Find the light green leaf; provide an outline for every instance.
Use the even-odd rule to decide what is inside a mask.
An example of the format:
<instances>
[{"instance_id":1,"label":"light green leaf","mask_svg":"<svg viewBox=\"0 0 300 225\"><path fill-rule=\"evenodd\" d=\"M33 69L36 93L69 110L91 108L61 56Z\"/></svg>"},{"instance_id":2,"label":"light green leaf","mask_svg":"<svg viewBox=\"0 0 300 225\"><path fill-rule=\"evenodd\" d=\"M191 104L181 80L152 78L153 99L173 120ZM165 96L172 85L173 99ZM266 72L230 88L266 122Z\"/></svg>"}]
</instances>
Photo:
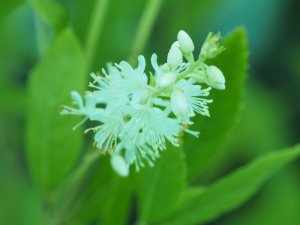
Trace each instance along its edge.
<instances>
[{"instance_id":1,"label":"light green leaf","mask_svg":"<svg viewBox=\"0 0 300 225\"><path fill-rule=\"evenodd\" d=\"M222 215L237 208L245 202L258 191L260 187L264 184L264 182L280 169L290 163L298 157L300 156L300 145L298 145L289 149L277 152L267 154L255 160L248 165L236 171L208 187L202 192L199 193L192 201L190 200L176 211L163 225L181 225L203 224L217 218Z\"/></svg>"},{"instance_id":2,"label":"light green leaf","mask_svg":"<svg viewBox=\"0 0 300 225\"><path fill-rule=\"evenodd\" d=\"M86 76L82 73L84 66L84 60L82 52L76 38L70 30L66 30L57 37L45 56L32 72L29 79L27 117L27 156L31 173L36 183L45 191L51 190L59 184L74 164L80 151L82 143L82 132L78 130L72 133L72 128L79 120L71 117L65 117L60 115L60 105L70 103L70 92L73 90L83 90L86 83Z\"/></svg>"},{"instance_id":3,"label":"light green leaf","mask_svg":"<svg viewBox=\"0 0 300 225\"><path fill-rule=\"evenodd\" d=\"M60 3L54 0L28 0L28 1L34 8L43 19L50 27L56 31L58 31L62 29L66 24L67 19L67 15L64 8L63 7Z\"/></svg>"},{"instance_id":4,"label":"light green leaf","mask_svg":"<svg viewBox=\"0 0 300 225\"><path fill-rule=\"evenodd\" d=\"M182 149L180 149L169 147L166 151L161 154L161 158L157 160L153 168L149 167L143 168L137 175L136 179L139 217L139 221L141 224L158 221L164 218L171 213L177 202L180 198L184 190L185 186L186 170L184 160L184 155Z\"/></svg>"},{"instance_id":5,"label":"light green leaf","mask_svg":"<svg viewBox=\"0 0 300 225\"><path fill-rule=\"evenodd\" d=\"M182 196L180 200L178 202L175 208L175 211L180 210L182 208L188 207L192 202L192 201L205 191L205 187L200 186L197 186L193 187L189 187L184 191Z\"/></svg>"},{"instance_id":6,"label":"light green leaf","mask_svg":"<svg viewBox=\"0 0 300 225\"><path fill-rule=\"evenodd\" d=\"M220 149L227 137L229 132L235 123L240 112L242 99L244 91L244 84L246 72L248 65L248 55L246 35L244 28L239 28L232 33L225 39L224 44L226 50L215 59L208 64L215 65L221 69L226 79L226 90L223 91L213 90L211 96L214 102L210 106L210 117L196 117L195 126L192 127L193 130L199 130L201 134L198 140L188 134L185 138L184 147L188 169L188 178L191 179L200 174L216 151Z\"/></svg>"}]
</instances>

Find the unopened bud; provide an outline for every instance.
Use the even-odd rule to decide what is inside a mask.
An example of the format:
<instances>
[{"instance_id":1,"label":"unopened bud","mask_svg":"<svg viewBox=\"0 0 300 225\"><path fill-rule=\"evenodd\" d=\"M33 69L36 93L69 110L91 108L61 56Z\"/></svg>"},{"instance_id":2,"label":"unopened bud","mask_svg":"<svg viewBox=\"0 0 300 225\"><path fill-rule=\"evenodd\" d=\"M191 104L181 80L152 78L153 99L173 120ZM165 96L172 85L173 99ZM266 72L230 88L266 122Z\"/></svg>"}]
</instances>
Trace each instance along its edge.
<instances>
[{"instance_id":1,"label":"unopened bud","mask_svg":"<svg viewBox=\"0 0 300 225\"><path fill-rule=\"evenodd\" d=\"M173 68L175 68L179 66L182 62L182 58L183 58L181 50L180 50L178 41L177 41L173 43L168 53L167 59L167 63Z\"/></svg>"},{"instance_id":2,"label":"unopened bud","mask_svg":"<svg viewBox=\"0 0 300 225\"><path fill-rule=\"evenodd\" d=\"M123 157L119 155L115 154L116 155L112 155L111 159L111 163L112 167L116 173L123 177L127 177L129 173L129 169Z\"/></svg>"},{"instance_id":3,"label":"unopened bud","mask_svg":"<svg viewBox=\"0 0 300 225\"><path fill-rule=\"evenodd\" d=\"M181 32L180 30L177 36L177 39L179 43L180 49L185 53L190 53L194 51L194 45L192 39L190 37L185 31L181 30Z\"/></svg>"},{"instance_id":4,"label":"unopened bud","mask_svg":"<svg viewBox=\"0 0 300 225\"><path fill-rule=\"evenodd\" d=\"M220 54L221 52L225 50L225 48L220 44L221 38L221 37L220 33L214 35L211 33L209 33L201 49L200 56L203 60L213 58Z\"/></svg>"},{"instance_id":5,"label":"unopened bud","mask_svg":"<svg viewBox=\"0 0 300 225\"><path fill-rule=\"evenodd\" d=\"M207 83L210 86L216 89L223 90L225 89L225 79L223 74L221 70L215 66L209 66L206 71Z\"/></svg>"},{"instance_id":6,"label":"unopened bud","mask_svg":"<svg viewBox=\"0 0 300 225\"><path fill-rule=\"evenodd\" d=\"M195 72L190 75L193 80L199 83L206 83L206 79L205 74L203 71L197 71Z\"/></svg>"}]
</instances>

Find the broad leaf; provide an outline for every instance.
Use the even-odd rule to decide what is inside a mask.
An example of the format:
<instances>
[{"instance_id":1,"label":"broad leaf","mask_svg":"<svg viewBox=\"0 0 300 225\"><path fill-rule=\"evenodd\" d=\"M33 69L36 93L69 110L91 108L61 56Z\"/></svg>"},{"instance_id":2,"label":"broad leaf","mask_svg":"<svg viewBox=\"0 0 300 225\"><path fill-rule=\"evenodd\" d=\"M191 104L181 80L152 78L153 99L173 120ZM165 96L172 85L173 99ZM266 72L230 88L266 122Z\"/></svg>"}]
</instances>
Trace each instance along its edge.
<instances>
[{"instance_id":1,"label":"broad leaf","mask_svg":"<svg viewBox=\"0 0 300 225\"><path fill-rule=\"evenodd\" d=\"M200 191L195 195L193 200L190 199L183 204L176 211L163 225L179 225L183 224L187 225L198 224L203 224L212 220L224 214L237 208L245 202L258 191L265 181L281 168L285 166L300 156L300 145L294 146L296 147L281 151L267 154L255 160L248 165L236 171L208 187L204 191Z\"/></svg>"},{"instance_id":2,"label":"broad leaf","mask_svg":"<svg viewBox=\"0 0 300 225\"><path fill-rule=\"evenodd\" d=\"M199 139L187 135L185 138L184 147L188 169L188 178L191 179L197 177L214 154L223 144L229 132L235 123L240 112L243 93L245 76L248 65L248 56L246 36L245 31L242 27L236 30L225 39L224 44L226 50L215 59L209 63L220 68L224 74L226 79L226 90L223 91L213 90L210 98L214 101L210 106L210 117L196 117L195 126L192 127L193 130L199 130L201 133Z\"/></svg>"},{"instance_id":3,"label":"broad leaf","mask_svg":"<svg viewBox=\"0 0 300 225\"><path fill-rule=\"evenodd\" d=\"M180 198L185 187L186 170L185 166L183 150L171 147L161 154L161 158L157 160L153 168L149 167L143 168L137 175L136 182L137 180L137 190L139 218L139 222L147 224L150 222L155 222L164 218L172 212L176 203Z\"/></svg>"},{"instance_id":4,"label":"broad leaf","mask_svg":"<svg viewBox=\"0 0 300 225\"><path fill-rule=\"evenodd\" d=\"M44 191L52 189L58 185L69 171L74 164L80 151L82 143L82 131L72 132L72 127L79 122L78 118L66 117L60 115L60 105L70 103L70 92L73 90L83 90L86 83L86 76L82 73L84 65L84 59L76 38L70 30L66 30L57 37L47 53L40 63L36 66L30 75L28 91L27 132L27 156L32 176L36 182Z\"/></svg>"}]
</instances>

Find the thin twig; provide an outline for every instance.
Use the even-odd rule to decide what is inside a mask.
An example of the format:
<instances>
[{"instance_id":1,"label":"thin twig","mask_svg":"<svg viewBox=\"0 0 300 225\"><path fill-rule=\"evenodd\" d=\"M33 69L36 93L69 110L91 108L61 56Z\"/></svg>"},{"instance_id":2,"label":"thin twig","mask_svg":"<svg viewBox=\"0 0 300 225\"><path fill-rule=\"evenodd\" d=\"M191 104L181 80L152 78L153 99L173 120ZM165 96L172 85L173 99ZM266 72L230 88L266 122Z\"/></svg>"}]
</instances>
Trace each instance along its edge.
<instances>
[{"instance_id":1,"label":"thin twig","mask_svg":"<svg viewBox=\"0 0 300 225\"><path fill-rule=\"evenodd\" d=\"M151 31L163 0L148 0L148 2L144 11L140 22L138 28L136 35L134 39L133 45L132 49L128 58L128 61L132 63L140 53L143 49L148 40Z\"/></svg>"},{"instance_id":2,"label":"thin twig","mask_svg":"<svg viewBox=\"0 0 300 225\"><path fill-rule=\"evenodd\" d=\"M103 29L103 25L105 18L106 13L108 6L109 0L96 0L96 3L88 30L86 44L86 72L90 70L90 66L91 68L93 61L94 56L95 58L95 53L97 48L97 44L100 37Z\"/></svg>"}]
</instances>

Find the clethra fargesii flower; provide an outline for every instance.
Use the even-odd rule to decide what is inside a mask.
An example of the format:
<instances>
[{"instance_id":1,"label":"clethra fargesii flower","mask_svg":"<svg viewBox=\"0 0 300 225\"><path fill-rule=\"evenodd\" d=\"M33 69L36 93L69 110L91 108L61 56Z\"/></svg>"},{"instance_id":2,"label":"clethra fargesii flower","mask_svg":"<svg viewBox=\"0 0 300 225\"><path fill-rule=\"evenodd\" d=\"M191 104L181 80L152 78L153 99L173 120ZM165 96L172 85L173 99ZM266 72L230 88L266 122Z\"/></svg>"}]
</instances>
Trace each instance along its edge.
<instances>
[{"instance_id":1,"label":"clethra fargesii flower","mask_svg":"<svg viewBox=\"0 0 300 225\"><path fill-rule=\"evenodd\" d=\"M199 59L194 60L194 44L191 38L184 30L178 32L177 40L172 45L167 56L167 62L160 65L156 54L151 55L151 63L155 73L149 75L145 74L146 61L143 56L138 56L138 65L136 69L125 61L113 65L109 65L106 72L103 68L101 75L91 74L93 80L89 85L92 90L85 93L83 99L77 91L72 91L71 96L76 107L65 106L61 114L81 115L85 118L73 128L76 128L88 119L99 125L88 129L85 132L91 131L95 133L94 138L97 148L103 153L108 153L111 157L112 168L121 176L128 176L130 165L134 164L137 170L145 166L145 162L151 166L155 166L155 161L160 155L160 151L166 150L167 142L178 147L183 132L198 136L200 132L189 130L188 126L192 124L192 118L197 114L204 116L209 116L209 105L213 100L207 99L212 88L225 90L225 78L220 69L213 65L205 65L205 59L215 57L224 49L220 44L220 34L214 36L210 34L203 45ZM199 83L203 83L208 86L203 88Z\"/></svg>"}]
</instances>

